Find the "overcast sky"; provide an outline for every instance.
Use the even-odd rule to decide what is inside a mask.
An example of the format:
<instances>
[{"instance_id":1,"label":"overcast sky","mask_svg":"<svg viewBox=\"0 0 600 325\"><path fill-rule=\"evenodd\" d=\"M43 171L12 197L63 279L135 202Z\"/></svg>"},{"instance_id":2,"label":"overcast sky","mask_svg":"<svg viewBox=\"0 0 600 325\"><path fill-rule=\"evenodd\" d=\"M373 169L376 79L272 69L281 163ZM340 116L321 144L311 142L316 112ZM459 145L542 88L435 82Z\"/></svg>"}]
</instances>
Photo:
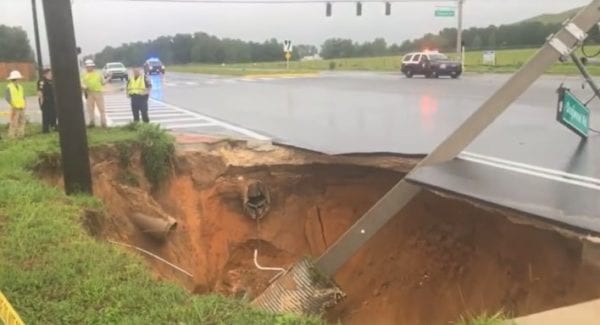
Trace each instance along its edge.
<instances>
[{"instance_id":1,"label":"overcast sky","mask_svg":"<svg viewBox=\"0 0 600 325\"><path fill-rule=\"evenodd\" d=\"M454 5L450 2L393 3L391 16L385 16L383 3L364 3L362 17L355 16L355 5L351 3L338 3L333 5L333 17L325 17L325 4L213 4L183 3L144 3L121 0L73 0L73 8L77 41L85 54L97 52L107 45L117 46L124 42L152 39L158 36L203 31L220 37L239 38L245 40L261 41L273 37L293 40L295 44L304 43L319 45L326 39L333 37L351 38L357 41L371 40L377 37L383 37L390 43L400 43L407 39L416 38L428 32L436 32L443 28L456 26L456 18L434 18L434 11L437 6ZM590 0L465 0L465 27L516 22L539 14L558 12L587 4ZM30 0L0 0L0 24L25 27L33 43ZM42 33L45 40L45 30L42 19Z\"/></svg>"}]
</instances>

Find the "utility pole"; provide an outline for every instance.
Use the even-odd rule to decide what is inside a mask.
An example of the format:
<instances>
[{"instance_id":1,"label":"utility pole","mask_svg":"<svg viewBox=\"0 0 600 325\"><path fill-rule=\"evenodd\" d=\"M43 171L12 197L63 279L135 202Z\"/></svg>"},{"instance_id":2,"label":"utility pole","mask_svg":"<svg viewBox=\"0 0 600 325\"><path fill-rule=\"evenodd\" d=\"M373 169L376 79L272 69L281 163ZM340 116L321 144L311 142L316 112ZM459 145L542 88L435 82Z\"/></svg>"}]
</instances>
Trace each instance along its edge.
<instances>
[{"instance_id":1,"label":"utility pole","mask_svg":"<svg viewBox=\"0 0 600 325\"><path fill-rule=\"evenodd\" d=\"M463 20L463 9L464 1L466 0L457 0L458 13L457 16L458 23L457 30L457 38L456 51L458 56L462 61L462 47L463 49L462 42Z\"/></svg>"},{"instance_id":2,"label":"utility pole","mask_svg":"<svg viewBox=\"0 0 600 325\"><path fill-rule=\"evenodd\" d=\"M41 79L43 68L42 54L41 51L40 38L38 21L37 6L37 0L31 0L34 30L34 34L36 49L37 60L38 66L38 75Z\"/></svg>"},{"instance_id":3,"label":"utility pole","mask_svg":"<svg viewBox=\"0 0 600 325\"><path fill-rule=\"evenodd\" d=\"M65 189L67 194L84 193L92 194L92 185L87 140L83 110L83 104L78 65L77 53L70 0L42 0L44 10L51 62L54 76L55 101L58 111L59 131Z\"/></svg>"},{"instance_id":4,"label":"utility pole","mask_svg":"<svg viewBox=\"0 0 600 325\"><path fill-rule=\"evenodd\" d=\"M291 313L314 309L313 305L321 306L321 297L315 297L314 273L316 267L320 278L331 277L391 219L395 216L423 189L419 186L404 179L398 183L329 247L312 265L306 266L309 262L298 263L287 273L279 277L269 288L253 301L253 305L270 311ZM541 49L518 71L508 80L452 133L415 167L413 171L423 167L430 166L451 160L461 152L517 99L553 64L561 57L569 56L579 43L584 40L587 32L600 21L600 0L594 0L585 7L557 33L551 36ZM310 280L301 283L305 278Z\"/></svg>"}]
</instances>

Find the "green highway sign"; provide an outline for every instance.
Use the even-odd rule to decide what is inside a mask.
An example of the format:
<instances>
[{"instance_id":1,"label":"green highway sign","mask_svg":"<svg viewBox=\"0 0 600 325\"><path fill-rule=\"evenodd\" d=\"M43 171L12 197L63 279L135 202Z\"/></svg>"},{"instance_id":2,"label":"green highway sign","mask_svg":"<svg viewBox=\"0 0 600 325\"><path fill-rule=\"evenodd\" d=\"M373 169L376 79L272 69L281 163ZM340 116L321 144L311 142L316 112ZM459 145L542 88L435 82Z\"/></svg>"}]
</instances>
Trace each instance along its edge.
<instances>
[{"instance_id":1,"label":"green highway sign","mask_svg":"<svg viewBox=\"0 0 600 325\"><path fill-rule=\"evenodd\" d=\"M435 12L435 17L455 17L455 10L450 8L451 9L436 9Z\"/></svg>"},{"instance_id":2,"label":"green highway sign","mask_svg":"<svg viewBox=\"0 0 600 325\"><path fill-rule=\"evenodd\" d=\"M567 89L562 88L560 91L561 93L561 100L558 105L557 120L562 124L566 126L577 134L584 138L588 138L590 117L590 110Z\"/></svg>"}]
</instances>

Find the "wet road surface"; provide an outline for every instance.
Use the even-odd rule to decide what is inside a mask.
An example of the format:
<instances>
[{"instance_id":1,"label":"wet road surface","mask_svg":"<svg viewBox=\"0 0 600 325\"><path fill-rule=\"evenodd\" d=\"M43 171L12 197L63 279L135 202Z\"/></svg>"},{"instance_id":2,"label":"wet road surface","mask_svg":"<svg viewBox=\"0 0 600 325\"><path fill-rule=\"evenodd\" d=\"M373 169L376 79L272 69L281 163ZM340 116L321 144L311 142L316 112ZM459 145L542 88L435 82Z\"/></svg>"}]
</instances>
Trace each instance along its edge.
<instances>
[{"instance_id":1,"label":"wet road surface","mask_svg":"<svg viewBox=\"0 0 600 325\"><path fill-rule=\"evenodd\" d=\"M206 117L230 127L222 127L220 133L232 136L270 138L277 142L333 154L388 152L406 154L427 154L475 110L510 76L504 75L468 75L458 80L444 79L404 78L398 74L337 72L305 77L224 77L169 73L163 78L153 77L155 88L152 97L161 102ZM585 102L592 96L591 90L582 88L582 79L577 77L545 76L539 80L489 128L472 143L460 157L450 162L418 171L411 176L411 180L423 185L447 190L498 205L505 206L575 227L600 232L600 205L595 198L600 197L600 136L594 134L585 142L556 121L556 90L562 82ZM592 125L600 130L600 100L592 101ZM206 132L201 127L184 130ZM248 130L252 133L241 134L239 130ZM510 191L519 187L523 191Z\"/></svg>"}]
</instances>

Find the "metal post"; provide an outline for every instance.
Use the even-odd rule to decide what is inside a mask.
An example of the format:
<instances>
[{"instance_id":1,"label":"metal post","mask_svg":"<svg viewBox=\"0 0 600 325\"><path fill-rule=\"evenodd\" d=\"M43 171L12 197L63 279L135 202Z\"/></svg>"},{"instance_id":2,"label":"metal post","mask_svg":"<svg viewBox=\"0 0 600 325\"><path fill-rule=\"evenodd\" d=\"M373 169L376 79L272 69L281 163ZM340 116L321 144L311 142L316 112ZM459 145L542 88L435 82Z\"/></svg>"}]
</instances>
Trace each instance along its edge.
<instances>
[{"instance_id":1,"label":"metal post","mask_svg":"<svg viewBox=\"0 0 600 325\"><path fill-rule=\"evenodd\" d=\"M36 50L37 59L38 67L38 76L41 78L42 73L43 69L43 63L41 50L39 30L38 20L37 7L37 0L31 0L32 8L33 21L34 31L34 35Z\"/></svg>"},{"instance_id":2,"label":"metal post","mask_svg":"<svg viewBox=\"0 0 600 325\"><path fill-rule=\"evenodd\" d=\"M586 81L590 86L594 92L596 96L600 98L600 90L587 70L581 61L574 52L570 54L572 60L575 64Z\"/></svg>"},{"instance_id":3,"label":"metal post","mask_svg":"<svg viewBox=\"0 0 600 325\"><path fill-rule=\"evenodd\" d=\"M463 8L464 0L457 0L458 13L457 16L458 23L457 28L457 37L456 46L457 56L458 58L462 58L462 42L463 20Z\"/></svg>"},{"instance_id":4,"label":"metal post","mask_svg":"<svg viewBox=\"0 0 600 325\"><path fill-rule=\"evenodd\" d=\"M92 185L87 140L79 74L73 22L70 0L42 0L44 10L51 62L54 76L55 102L58 112L60 143L61 148L65 190L67 194L81 193L80 192L92 194Z\"/></svg>"},{"instance_id":5,"label":"metal post","mask_svg":"<svg viewBox=\"0 0 600 325\"><path fill-rule=\"evenodd\" d=\"M600 20L600 0L594 0L579 12L572 22L556 34L536 53L534 57L515 74L456 130L419 164L414 169L444 162L454 158L466 147L521 95L553 64L563 55L569 55L575 45L580 41L571 31L578 29L587 31ZM333 276L342 265L348 260L371 238L415 196L420 192L421 188L402 180L396 185L378 202L368 211L317 260L317 267L325 274Z\"/></svg>"}]
</instances>

